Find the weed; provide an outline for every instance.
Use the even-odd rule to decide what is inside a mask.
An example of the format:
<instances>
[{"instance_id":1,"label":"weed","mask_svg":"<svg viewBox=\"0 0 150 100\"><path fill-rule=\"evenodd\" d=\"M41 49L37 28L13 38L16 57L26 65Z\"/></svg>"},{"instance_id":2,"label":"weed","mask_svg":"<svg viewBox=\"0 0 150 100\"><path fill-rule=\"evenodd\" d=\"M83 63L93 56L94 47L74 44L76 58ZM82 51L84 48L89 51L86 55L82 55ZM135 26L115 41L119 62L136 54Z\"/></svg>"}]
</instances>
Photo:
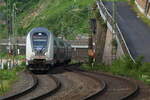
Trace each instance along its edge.
<instances>
[{"instance_id":1,"label":"weed","mask_svg":"<svg viewBox=\"0 0 150 100\"><path fill-rule=\"evenodd\" d=\"M0 95L1 95L7 92L11 89L12 84L17 80L19 79L19 76L16 74L24 69L24 67L17 66L19 67L14 67L14 68L10 70L4 69L5 70L0 70Z\"/></svg>"},{"instance_id":2,"label":"weed","mask_svg":"<svg viewBox=\"0 0 150 100\"><path fill-rule=\"evenodd\" d=\"M100 70L98 71L110 72L115 75L119 75L123 76L132 77L136 79L141 80L148 84L150 84L150 68L149 70L150 63L143 63L142 61L143 57L139 57L136 59L136 63L135 63L131 60L129 56L124 56L126 57L123 57L112 62L112 65L107 66L103 64L95 64L94 67L88 66L90 65L84 64L80 67L87 70L93 70L97 71Z\"/></svg>"}]
</instances>

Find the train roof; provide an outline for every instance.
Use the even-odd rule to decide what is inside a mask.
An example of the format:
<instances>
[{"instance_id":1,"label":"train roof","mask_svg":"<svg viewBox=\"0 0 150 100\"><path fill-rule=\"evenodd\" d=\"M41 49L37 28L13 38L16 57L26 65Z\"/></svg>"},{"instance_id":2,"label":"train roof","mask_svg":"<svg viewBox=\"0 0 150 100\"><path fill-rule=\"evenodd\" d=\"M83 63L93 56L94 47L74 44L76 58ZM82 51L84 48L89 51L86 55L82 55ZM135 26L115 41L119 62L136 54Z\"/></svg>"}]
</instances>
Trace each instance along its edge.
<instances>
[{"instance_id":1,"label":"train roof","mask_svg":"<svg viewBox=\"0 0 150 100\"><path fill-rule=\"evenodd\" d=\"M47 34L48 35L52 34L52 32L50 32L47 28L41 27L36 27L38 28L33 28L28 34L32 35L32 34L41 32L42 34L42 32Z\"/></svg>"}]
</instances>

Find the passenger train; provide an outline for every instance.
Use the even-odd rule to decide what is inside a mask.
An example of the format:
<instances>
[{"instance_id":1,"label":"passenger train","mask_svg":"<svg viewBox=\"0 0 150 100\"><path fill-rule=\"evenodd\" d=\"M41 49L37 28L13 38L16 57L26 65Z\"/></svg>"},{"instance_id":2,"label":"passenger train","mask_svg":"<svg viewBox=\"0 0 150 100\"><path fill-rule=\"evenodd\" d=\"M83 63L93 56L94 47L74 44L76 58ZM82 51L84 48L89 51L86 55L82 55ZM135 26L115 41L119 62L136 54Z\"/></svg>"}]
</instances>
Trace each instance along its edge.
<instances>
[{"instance_id":1,"label":"passenger train","mask_svg":"<svg viewBox=\"0 0 150 100\"><path fill-rule=\"evenodd\" d=\"M27 36L26 41L26 65L27 65L29 70L49 70L50 67L56 65L54 64L67 63L71 61L71 53L72 47L71 49L71 44L63 40L58 38L51 32L48 29L40 27L39 28L35 28L30 31Z\"/></svg>"}]
</instances>

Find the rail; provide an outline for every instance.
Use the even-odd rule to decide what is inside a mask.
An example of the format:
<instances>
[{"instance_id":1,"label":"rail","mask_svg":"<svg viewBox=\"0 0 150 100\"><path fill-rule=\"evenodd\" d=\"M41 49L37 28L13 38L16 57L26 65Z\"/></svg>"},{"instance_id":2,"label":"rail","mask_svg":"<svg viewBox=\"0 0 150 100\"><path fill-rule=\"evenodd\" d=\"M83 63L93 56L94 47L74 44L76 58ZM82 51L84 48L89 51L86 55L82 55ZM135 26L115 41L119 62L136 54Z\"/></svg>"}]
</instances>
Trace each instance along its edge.
<instances>
[{"instance_id":1,"label":"rail","mask_svg":"<svg viewBox=\"0 0 150 100\"><path fill-rule=\"evenodd\" d=\"M133 79L121 76L118 76L107 73L95 71L96 72L88 71L84 70L79 67L76 66L79 66L83 63L73 63L75 64L70 64L70 65L65 67L66 70L80 73L81 74L86 75L95 79L96 78L97 80L97 76L101 81L102 83L102 87L101 91L100 91L93 95L88 97L85 99L83 100L99 100L98 96L99 97L100 95L100 98L103 94L104 93L108 94L106 93L110 92L106 90L109 90L111 88L109 82L98 76L105 76L105 79L107 76L108 81L110 81L109 77L110 78L112 78L122 81L124 81L126 85L127 82L131 87L132 85L132 90L130 92L126 92L129 93L125 95L125 94L120 97L120 100L125 100L130 99L135 96L138 95L140 87L139 86L136 82L133 81ZM115 83L116 85L116 82Z\"/></svg>"},{"instance_id":2,"label":"rail","mask_svg":"<svg viewBox=\"0 0 150 100\"><path fill-rule=\"evenodd\" d=\"M123 35L118 25L119 24L115 24L115 29L116 27L115 31L120 44L124 53L129 55L133 62L135 63L135 60L131 54L131 53L128 47ZM108 22L112 27L114 25L113 21L114 23L112 15L110 14L105 6L102 1L103 0L99 0L98 2L97 0L97 5L99 10L103 15L103 19Z\"/></svg>"},{"instance_id":3,"label":"rail","mask_svg":"<svg viewBox=\"0 0 150 100\"><path fill-rule=\"evenodd\" d=\"M1 100L16 100L17 98L27 94L30 92L31 92L36 88L38 84L38 80L36 76L30 72L26 71L25 72L26 74L30 74L32 76L33 84L24 90L21 91L17 93L13 94L9 96L5 96L1 98L0 99Z\"/></svg>"},{"instance_id":4,"label":"rail","mask_svg":"<svg viewBox=\"0 0 150 100\"><path fill-rule=\"evenodd\" d=\"M65 70L68 71L74 72L84 76L86 76L95 80L101 84L101 88L96 92L95 93L91 93L90 95L84 97L83 100L93 100L93 98L94 98L98 95L103 93L106 89L107 87L107 83L106 85L105 81L101 80L98 79L88 73L88 71L86 74L86 71L82 71L77 69L66 67L65 66ZM80 63L76 63L76 64L69 65L69 66L76 65L80 65Z\"/></svg>"},{"instance_id":5,"label":"rail","mask_svg":"<svg viewBox=\"0 0 150 100\"><path fill-rule=\"evenodd\" d=\"M33 98L30 100L42 100L46 98L55 94L61 87L61 83L57 78L52 75L49 75L50 79L51 77L55 82L56 83L56 87L54 89L47 92L39 96Z\"/></svg>"}]
</instances>

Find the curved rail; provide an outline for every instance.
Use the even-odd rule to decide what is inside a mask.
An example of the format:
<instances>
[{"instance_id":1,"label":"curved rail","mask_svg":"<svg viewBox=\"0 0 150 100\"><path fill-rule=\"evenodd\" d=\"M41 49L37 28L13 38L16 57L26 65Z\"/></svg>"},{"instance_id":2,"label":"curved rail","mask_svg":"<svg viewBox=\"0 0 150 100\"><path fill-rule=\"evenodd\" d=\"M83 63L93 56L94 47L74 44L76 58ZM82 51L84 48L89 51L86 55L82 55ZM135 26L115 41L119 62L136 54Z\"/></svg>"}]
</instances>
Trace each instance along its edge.
<instances>
[{"instance_id":1,"label":"curved rail","mask_svg":"<svg viewBox=\"0 0 150 100\"><path fill-rule=\"evenodd\" d=\"M48 76L51 78L55 81L56 85L56 87L52 90L48 92L36 97L31 99L32 100L40 100L50 96L54 94L61 88L61 84L59 80L53 76L51 75Z\"/></svg>"},{"instance_id":2,"label":"curved rail","mask_svg":"<svg viewBox=\"0 0 150 100\"><path fill-rule=\"evenodd\" d=\"M125 100L128 99L133 96L137 94L139 90L139 86L137 84L130 80L124 77L116 76L110 74L106 74L101 72L102 73L98 72L100 73L96 72L89 72L87 73L90 73L102 75L110 77L117 78L117 79L127 81L131 86L132 84L133 89L132 92L131 92L127 95L126 95L123 97L121 97L121 100ZM78 69L79 70L85 72L87 72L87 71L82 70ZM108 85L109 85L109 84L108 83Z\"/></svg>"},{"instance_id":3,"label":"curved rail","mask_svg":"<svg viewBox=\"0 0 150 100\"><path fill-rule=\"evenodd\" d=\"M37 87L38 83L38 81L37 77L32 74L33 73L27 72L26 73L31 75L33 80L33 84L31 86L20 92L12 95L10 96L6 96L1 99L4 100L13 100L14 99L22 96L29 93L29 92L33 92L31 91L33 90Z\"/></svg>"},{"instance_id":4,"label":"curved rail","mask_svg":"<svg viewBox=\"0 0 150 100\"><path fill-rule=\"evenodd\" d=\"M93 98L99 94L103 93L106 88L107 85L106 84L103 80L99 80L96 78L88 74L83 73L77 70L74 70L70 68L65 68L65 70L77 73L81 74L81 75L89 77L97 81L102 84L102 88L97 91L99 92L93 93L92 94L87 96L86 98L85 96L83 100L88 100L92 98Z\"/></svg>"},{"instance_id":5,"label":"curved rail","mask_svg":"<svg viewBox=\"0 0 150 100\"><path fill-rule=\"evenodd\" d=\"M101 72L92 72L83 70L79 68L73 67L70 66L76 65L80 65L79 64L78 62L77 64L73 64L68 66L70 67L72 68L66 68L69 69L71 71L75 71L89 73L90 75L90 73L94 75L101 75L109 77L115 78L119 80L124 80L125 81L133 87L132 91L127 95L124 96L119 99L124 100L129 99L129 98L134 96L138 94L139 90L139 87L136 83L129 79L125 77L117 76L109 74L108 74ZM91 99L98 95L105 91L106 88L107 90L107 85L105 82L105 88L102 88L104 89L100 92L90 97L88 97L84 100L93 100ZM81 74L86 75L84 73Z\"/></svg>"},{"instance_id":6,"label":"curved rail","mask_svg":"<svg viewBox=\"0 0 150 100\"><path fill-rule=\"evenodd\" d=\"M109 74L107 74L100 72L99 73L95 72L91 72L91 73L98 74L110 77L117 78L117 79L127 81L131 86L132 84L133 89L132 92L131 92L127 95L126 95L123 97L121 97L121 100L125 100L128 99L133 96L137 94L139 90L139 87L136 83L129 79L125 77L117 76Z\"/></svg>"}]
</instances>

